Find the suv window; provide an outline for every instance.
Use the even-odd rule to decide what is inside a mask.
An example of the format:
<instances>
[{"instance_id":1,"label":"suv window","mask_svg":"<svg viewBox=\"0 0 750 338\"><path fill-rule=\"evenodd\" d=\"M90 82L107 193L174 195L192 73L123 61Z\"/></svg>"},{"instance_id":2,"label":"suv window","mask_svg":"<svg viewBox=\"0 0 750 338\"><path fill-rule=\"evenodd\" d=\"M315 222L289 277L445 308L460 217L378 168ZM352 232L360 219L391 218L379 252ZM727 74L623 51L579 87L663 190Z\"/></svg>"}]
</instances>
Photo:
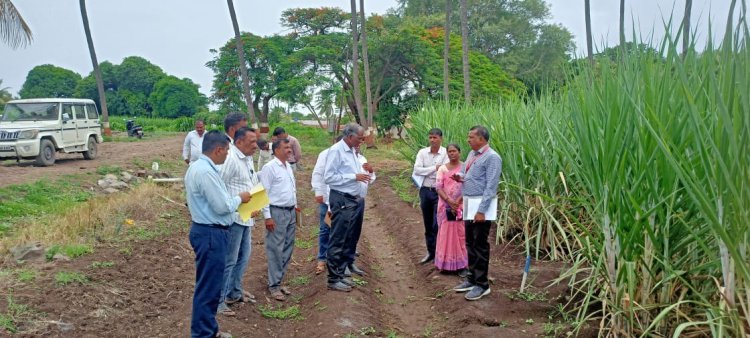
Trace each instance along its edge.
<instances>
[{"instance_id":1,"label":"suv window","mask_svg":"<svg viewBox=\"0 0 750 338\"><path fill-rule=\"evenodd\" d=\"M98 118L98 117L95 105L90 104L86 105L86 106L88 117L88 119L95 120Z\"/></svg>"},{"instance_id":2,"label":"suv window","mask_svg":"<svg viewBox=\"0 0 750 338\"><path fill-rule=\"evenodd\" d=\"M7 103L2 117L2 121L28 121L51 120L58 120L58 103Z\"/></svg>"},{"instance_id":3,"label":"suv window","mask_svg":"<svg viewBox=\"0 0 750 338\"><path fill-rule=\"evenodd\" d=\"M84 109L84 105L75 105L74 107L73 105L75 112L75 116L77 120L85 120L86 118L86 113Z\"/></svg>"},{"instance_id":4,"label":"suv window","mask_svg":"<svg viewBox=\"0 0 750 338\"><path fill-rule=\"evenodd\" d=\"M68 104L64 104L62 109L62 113L63 119L66 115L68 118L69 119L73 119L74 117L74 115L72 111L72 105Z\"/></svg>"}]
</instances>

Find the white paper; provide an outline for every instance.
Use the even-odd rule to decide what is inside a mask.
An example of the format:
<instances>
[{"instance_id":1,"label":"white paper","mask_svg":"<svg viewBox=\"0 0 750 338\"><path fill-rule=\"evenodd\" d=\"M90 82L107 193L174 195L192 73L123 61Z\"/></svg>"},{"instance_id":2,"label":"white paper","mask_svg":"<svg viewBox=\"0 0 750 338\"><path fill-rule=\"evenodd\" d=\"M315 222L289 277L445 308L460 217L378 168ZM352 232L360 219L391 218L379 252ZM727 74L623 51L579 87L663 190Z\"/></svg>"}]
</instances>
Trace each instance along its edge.
<instances>
[{"instance_id":1,"label":"white paper","mask_svg":"<svg viewBox=\"0 0 750 338\"><path fill-rule=\"evenodd\" d=\"M426 178L426 176L421 176L412 174L412 180L415 185L417 188L421 188L423 183Z\"/></svg>"},{"instance_id":2,"label":"white paper","mask_svg":"<svg viewBox=\"0 0 750 338\"><path fill-rule=\"evenodd\" d=\"M473 220L478 210L480 204L482 200L482 197L463 197L464 204L463 209L463 220ZM497 213L498 201L497 196L491 200L488 210L485 214L485 220L492 221L497 220Z\"/></svg>"}]
</instances>

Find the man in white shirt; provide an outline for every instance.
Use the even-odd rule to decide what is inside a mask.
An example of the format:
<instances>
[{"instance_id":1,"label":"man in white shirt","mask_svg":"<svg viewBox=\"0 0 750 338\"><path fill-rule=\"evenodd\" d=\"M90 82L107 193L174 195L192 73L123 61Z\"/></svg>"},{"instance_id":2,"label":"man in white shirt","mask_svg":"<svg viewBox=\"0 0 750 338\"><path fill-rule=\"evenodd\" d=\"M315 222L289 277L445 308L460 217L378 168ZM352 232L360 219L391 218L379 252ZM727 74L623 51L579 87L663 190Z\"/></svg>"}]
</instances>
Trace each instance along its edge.
<instances>
[{"instance_id":1,"label":"man in white shirt","mask_svg":"<svg viewBox=\"0 0 750 338\"><path fill-rule=\"evenodd\" d=\"M188 133L184 141L183 148L182 156L186 164L190 164L198 159L202 153L202 148L203 136L205 132L205 128L204 121L198 119L195 123L195 130Z\"/></svg>"},{"instance_id":2,"label":"man in white shirt","mask_svg":"<svg viewBox=\"0 0 750 338\"><path fill-rule=\"evenodd\" d=\"M292 294L289 290L281 285L291 259L294 246L296 226L296 185L292 167L287 160L291 154L291 148L287 139L278 139L271 144L274 155L273 160L265 164L259 175L260 180L267 192L270 202L270 206L263 209L266 229L265 246L268 263L268 287L272 297L279 301L285 301L285 295Z\"/></svg>"},{"instance_id":3,"label":"man in white shirt","mask_svg":"<svg viewBox=\"0 0 750 338\"><path fill-rule=\"evenodd\" d=\"M254 224L253 217L257 216L259 212L254 213L246 222L241 219L238 212L234 212L234 223L229 227L229 244L227 252L224 274L225 283L218 309L218 313L230 316L236 315L227 305L238 302L254 302L254 296L242 288L242 279L250 259L252 227ZM255 129L243 127L234 132L235 146L230 148L228 156L220 170L220 174L230 194L237 194L243 191L250 191L258 182L258 178L254 168L252 157L257 149Z\"/></svg>"},{"instance_id":4,"label":"man in white shirt","mask_svg":"<svg viewBox=\"0 0 750 338\"><path fill-rule=\"evenodd\" d=\"M323 176L328 154L330 147L320 152L312 173L311 183L315 196L315 200L319 207L319 248L315 273L319 274L326 270L326 259L330 229L330 225L325 222L325 218L329 211L329 194L330 190L328 186L325 182ZM336 138L335 142L339 142L344 136L340 136Z\"/></svg>"},{"instance_id":5,"label":"man in white shirt","mask_svg":"<svg viewBox=\"0 0 750 338\"><path fill-rule=\"evenodd\" d=\"M294 137L288 134L283 127L276 127L272 135L273 139L288 139L289 141L292 152L287 162L292 165L292 168L296 171L298 167L298 163L301 161L302 153L300 144L298 140Z\"/></svg>"},{"instance_id":6,"label":"man in white shirt","mask_svg":"<svg viewBox=\"0 0 750 338\"><path fill-rule=\"evenodd\" d=\"M429 131L429 140L430 146L422 149L418 152L414 166L413 176L420 178L415 183L421 181L421 185L419 185L420 206L422 213L425 230L425 237L427 253L419 262L421 265L434 260L438 228L437 219L438 199L438 195L435 189L436 173L441 166L449 161L446 148L441 146L443 132L439 128L434 128Z\"/></svg>"},{"instance_id":7,"label":"man in white shirt","mask_svg":"<svg viewBox=\"0 0 750 338\"><path fill-rule=\"evenodd\" d=\"M349 277L353 273L363 276L366 273L354 263L356 258L356 250L359 239L361 235L362 227L364 219L365 203L365 199L370 185L375 182L376 178L373 168L366 158L362 154L360 151L360 145L358 145L354 148L359 162L362 166L360 172L371 176L369 182L359 182L360 186L360 196L355 225L352 230L352 233L347 246L348 256L349 261L344 273L345 277Z\"/></svg>"}]
</instances>

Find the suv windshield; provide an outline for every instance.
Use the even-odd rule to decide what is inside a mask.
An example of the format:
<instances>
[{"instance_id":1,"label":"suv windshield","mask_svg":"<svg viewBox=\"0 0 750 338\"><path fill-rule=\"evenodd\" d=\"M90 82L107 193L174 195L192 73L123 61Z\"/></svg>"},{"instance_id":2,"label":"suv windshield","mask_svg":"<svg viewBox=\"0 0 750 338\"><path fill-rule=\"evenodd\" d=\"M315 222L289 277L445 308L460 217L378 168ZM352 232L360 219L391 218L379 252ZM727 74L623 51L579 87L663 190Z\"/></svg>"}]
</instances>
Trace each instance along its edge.
<instances>
[{"instance_id":1,"label":"suv windshield","mask_svg":"<svg viewBox=\"0 0 750 338\"><path fill-rule=\"evenodd\" d=\"M7 103L2 116L2 121L37 121L44 120L53 121L58 119L58 103Z\"/></svg>"}]
</instances>

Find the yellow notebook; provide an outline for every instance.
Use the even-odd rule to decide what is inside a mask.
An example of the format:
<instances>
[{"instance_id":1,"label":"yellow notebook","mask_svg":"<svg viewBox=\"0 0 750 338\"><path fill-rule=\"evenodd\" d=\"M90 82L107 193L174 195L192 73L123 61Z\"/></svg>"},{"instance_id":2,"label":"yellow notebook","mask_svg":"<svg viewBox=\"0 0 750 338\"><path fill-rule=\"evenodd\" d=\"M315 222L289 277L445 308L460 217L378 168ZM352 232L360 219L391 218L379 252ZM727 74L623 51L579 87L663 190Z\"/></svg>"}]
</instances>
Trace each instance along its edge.
<instances>
[{"instance_id":1,"label":"yellow notebook","mask_svg":"<svg viewBox=\"0 0 750 338\"><path fill-rule=\"evenodd\" d=\"M270 201L266 191L262 185L263 184L257 184L250 190L251 198L249 202L240 204L238 211L243 222L247 222L251 217L252 213L261 209L269 205Z\"/></svg>"}]
</instances>

